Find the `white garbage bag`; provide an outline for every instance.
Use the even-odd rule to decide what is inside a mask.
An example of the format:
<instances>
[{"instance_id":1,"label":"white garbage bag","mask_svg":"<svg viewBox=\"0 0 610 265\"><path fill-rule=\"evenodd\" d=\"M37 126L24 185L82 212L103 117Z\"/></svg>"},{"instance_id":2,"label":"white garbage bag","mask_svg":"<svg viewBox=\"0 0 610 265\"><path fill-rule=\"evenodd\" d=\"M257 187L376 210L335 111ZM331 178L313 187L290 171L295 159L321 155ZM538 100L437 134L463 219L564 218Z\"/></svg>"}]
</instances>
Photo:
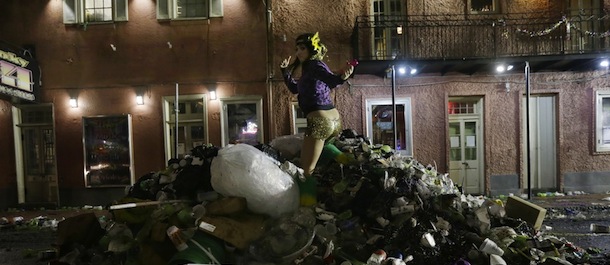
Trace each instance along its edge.
<instances>
[{"instance_id":1,"label":"white garbage bag","mask_svg":"<svg viewBox=\"0 0 610 265\"><path fill-rule=\"evenodd\" d=\"M304 136L303 132L299 134L289 135L280 136L272 140L269 144L270 146L279 151L283 158L287 160L292 160L299 157L302 147Z\"/></svg>"},{"instance_id":2,"label":"white garbage bag","mask_svg":"<svg viewBox=\"0 0 610 265\"><path fill-rule=\"evenodd\" d=\"M298 185L293 178L279 167L279 162L264 153L255 147L247 144L236 144L227 146L219 150L218 155L212 160L211 167L211 184L214 190L219 193L226 196L231 196L244 197L247 202L248 209L253 212L262 214L266 214L272 217L278 217L283 214L297 210L299 206L299 194Z\"/></svg>"}]
</instances>

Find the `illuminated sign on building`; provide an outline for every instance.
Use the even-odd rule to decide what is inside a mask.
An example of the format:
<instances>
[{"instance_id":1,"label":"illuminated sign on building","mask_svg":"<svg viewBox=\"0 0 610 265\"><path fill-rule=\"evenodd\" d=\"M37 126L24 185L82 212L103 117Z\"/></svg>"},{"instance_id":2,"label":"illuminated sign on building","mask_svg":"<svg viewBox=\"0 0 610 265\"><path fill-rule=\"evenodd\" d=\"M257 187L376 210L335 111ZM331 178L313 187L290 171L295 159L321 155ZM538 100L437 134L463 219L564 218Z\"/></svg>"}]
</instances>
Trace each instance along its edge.
<instances>
[{"instance_id":1,"label":"illuminated sign on building","mask_svg":"<svg viewBox=\"0 0 610 265\"><path fill-rule=\"evenodd\" d=\"M0 43L0 94L8 95L13 98L21 99L31 101L35 101L40 79L38 66L34 58L30 56L20 54Z\"/></svg>"}]
</instances>

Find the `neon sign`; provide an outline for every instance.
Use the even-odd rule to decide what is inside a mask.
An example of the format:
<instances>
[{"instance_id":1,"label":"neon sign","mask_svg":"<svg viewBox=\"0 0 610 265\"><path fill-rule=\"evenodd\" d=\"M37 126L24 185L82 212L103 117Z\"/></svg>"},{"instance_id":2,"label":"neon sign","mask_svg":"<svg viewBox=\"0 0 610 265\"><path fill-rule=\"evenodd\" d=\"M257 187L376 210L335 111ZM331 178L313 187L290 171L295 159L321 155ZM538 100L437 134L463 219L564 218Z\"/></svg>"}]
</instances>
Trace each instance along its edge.
<instances>
[{"instance_id":1,"label":"neon sign","mask_svg":"<svg viewBox=\"0 0 610 265\"><path fill-rule=\"evenodd\" d=\"M19 56L12 52L0 50L0 94L5 94L14 97L31 101L35 101L35 87L37 83L35 80L36 76L32 68L27 68L37 64L31 62L33 61Z\"/></svg>"}]
</instances>

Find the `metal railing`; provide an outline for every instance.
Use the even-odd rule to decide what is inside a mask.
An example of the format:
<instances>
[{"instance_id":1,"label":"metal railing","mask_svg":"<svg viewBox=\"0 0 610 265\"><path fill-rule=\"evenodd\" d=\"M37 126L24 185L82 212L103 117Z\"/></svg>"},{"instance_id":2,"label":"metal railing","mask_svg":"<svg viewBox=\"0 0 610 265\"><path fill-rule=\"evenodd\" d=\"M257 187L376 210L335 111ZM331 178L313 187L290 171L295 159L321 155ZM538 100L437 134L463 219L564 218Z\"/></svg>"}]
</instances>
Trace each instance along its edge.
<instances>
[{"instance_id":1,"label":"metal railing","mask_svg":"<svg viewBox=\"0 0 610 265\"><path fill-rule=\"evenodd\" d=\"M434 15L388 16L362 16L357 18L355 25L355 57L361 60L383 60L406 59L431 60L436 59L465 59L574 54L601 53L610 51L610 15L600 10L576 10L568 14L544 12L494 15Z\"/></svg>"}]
</instances>

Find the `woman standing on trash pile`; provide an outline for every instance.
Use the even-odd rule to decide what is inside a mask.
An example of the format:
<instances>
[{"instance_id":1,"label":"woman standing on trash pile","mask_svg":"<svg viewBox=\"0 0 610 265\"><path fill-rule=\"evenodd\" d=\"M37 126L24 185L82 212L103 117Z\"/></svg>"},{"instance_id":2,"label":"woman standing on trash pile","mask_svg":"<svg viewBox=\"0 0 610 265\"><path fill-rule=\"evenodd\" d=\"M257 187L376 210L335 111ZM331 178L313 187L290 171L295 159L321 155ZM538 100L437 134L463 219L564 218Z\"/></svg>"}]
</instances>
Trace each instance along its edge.
<instances>
[{"instance_id":1,"label":"woman standing on trash pile","mask_svg":"<svg viewBox=\"0 0 610 265\"><path fill-rule=\"evenodd\" d=\"M322 60L328 50L320 41L319 34L306 33L296 37L296 58L291 63L291 56L283 60L280 66L282 70L284 81L290 91L294 94L298 94L298 105L307 118L307 126L301 152L300 164L304 171L305 181L300 184L300 202L302 206L310 206L317 202L315 190L317 181L311 176L325 144L330 139L338 135L341 130L341 118L330 97L330 90L345 82L353 72L354 66L349 64L341 74L334 74ZM292 76L299 65L301 70L300 78L296 81Z\"/></svg>"}]
</instances>

